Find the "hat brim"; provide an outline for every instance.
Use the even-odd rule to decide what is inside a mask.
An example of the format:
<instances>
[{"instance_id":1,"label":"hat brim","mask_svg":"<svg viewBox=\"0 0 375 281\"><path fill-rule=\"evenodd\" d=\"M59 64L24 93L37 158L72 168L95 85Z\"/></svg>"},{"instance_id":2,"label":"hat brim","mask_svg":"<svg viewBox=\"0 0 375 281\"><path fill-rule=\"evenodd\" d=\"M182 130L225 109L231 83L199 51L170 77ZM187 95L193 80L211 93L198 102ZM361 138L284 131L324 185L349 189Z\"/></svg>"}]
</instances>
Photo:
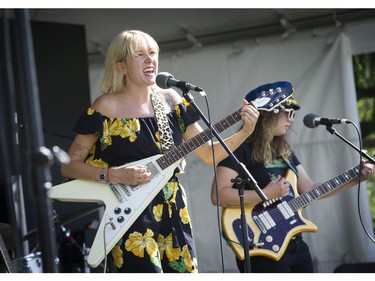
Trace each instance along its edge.
<instances>
[{"instance_id":1,"label":"hat brim","mask_svg":"<svg viewBox=\"0 0 375 281\"><path fill-rule=\"evenodd\" d=\"M295 110L299 110L300 108L300 106L296 100L292 97L288 98L284 103L281 104L286 108L291 108Z\"/></svg>"}]
</instances>

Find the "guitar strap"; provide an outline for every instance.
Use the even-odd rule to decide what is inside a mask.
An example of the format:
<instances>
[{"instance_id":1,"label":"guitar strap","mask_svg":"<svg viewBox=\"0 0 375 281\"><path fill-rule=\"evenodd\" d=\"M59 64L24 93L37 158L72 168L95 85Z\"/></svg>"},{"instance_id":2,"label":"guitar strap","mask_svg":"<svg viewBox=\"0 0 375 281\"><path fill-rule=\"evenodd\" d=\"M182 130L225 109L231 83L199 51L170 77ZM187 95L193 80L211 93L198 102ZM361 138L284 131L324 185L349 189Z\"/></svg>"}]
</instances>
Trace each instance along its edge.
<instances>
[{"instance_id":1,"label":"guitar strap","mask_svg":"<svg viewBox=\"0 0 375 281\"><path fill-rule=\"evenodd\" d=\"M175 147L172 135L172 132L169 125L168 119L167 119L164 106L157 92L156 92L152 88L153 93L151 94L151 98L155 113L156 120L160 137L161 147L162 153L166 153L169 150ZM179 169L178 173L184 171L186 164L185 158L184 160L183 158L181 162L179 165Z\"/></svg>"},{"instance_id":2,"label":"guitar strap","mask_svg":"<svg viewBox=\"0 0 375 281\"><path fill-rule=\"evenodd\" d=\"M175 147L171 131L168 120L166 117L165 109L160 97L157 92L156 92L152 88L153 93L151 94L151 98L155 114L157 124L159 133L160 133L160 140L162 149L161 149L163 153Z\"/></svg>"},{"instance_id":3,"label":"guitar strap","mask_svg":"<svg viewBox=\"0 0 375 281\"><path fill-rule=\"evenodd\" d=\"M296 168L289 160L284 157L285 158L283 158L286 163L288 166L296 175L298 178L298 172Z\"/></svg>"}]
</instances>

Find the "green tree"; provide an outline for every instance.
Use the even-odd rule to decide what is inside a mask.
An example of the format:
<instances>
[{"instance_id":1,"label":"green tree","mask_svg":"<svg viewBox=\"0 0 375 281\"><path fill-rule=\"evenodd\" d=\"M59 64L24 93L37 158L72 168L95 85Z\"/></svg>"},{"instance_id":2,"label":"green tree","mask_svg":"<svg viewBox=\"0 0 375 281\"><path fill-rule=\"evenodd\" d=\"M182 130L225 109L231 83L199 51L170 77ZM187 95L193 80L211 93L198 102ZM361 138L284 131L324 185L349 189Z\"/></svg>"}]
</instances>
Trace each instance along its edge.
<instances>
[{"instance_id":1,"label":"green tree","mask_svg":"<svg viewBox=\"0 0 375 281\"><path fill-rule=\"evenodd\" d=\"M360 124L363 141L363 148L367 151L369 155L374 156L375 150L375 53L353 56L353 61L357 98L357 105L359 114ZM368 188L368 193L374 228L375 226L375 178L373 177L367 182Z\"/></svg>"}]
</instances>

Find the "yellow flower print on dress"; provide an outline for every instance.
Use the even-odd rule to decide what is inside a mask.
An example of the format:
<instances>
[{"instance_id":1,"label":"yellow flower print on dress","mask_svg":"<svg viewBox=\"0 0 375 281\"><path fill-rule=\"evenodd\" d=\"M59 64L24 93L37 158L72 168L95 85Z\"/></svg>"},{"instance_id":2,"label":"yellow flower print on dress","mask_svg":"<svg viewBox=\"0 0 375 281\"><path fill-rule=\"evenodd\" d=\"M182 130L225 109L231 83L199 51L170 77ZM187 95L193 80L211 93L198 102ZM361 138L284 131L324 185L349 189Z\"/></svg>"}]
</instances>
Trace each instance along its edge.
<instances>
[{"instance_id":1,"label":"yellow flower print on dress","mask_svg":"<svg viewBox=\"0 0 375 281\"><path fill-rule=\"evenodd\" d=\"M142 258L144 257L144 250L146 250L149 256L152 258L156 257L158 253L156 241L153 238L154 233L151 229L147 229L146 233L143 236L140 232L135 232L131 233L125 243L125 248L127 251L131 251L135 256Z\"/></svg>"},{"instance_id":2,"label":"yellow flower print on dress","mask_svg":"<svg viewBox=\"0 0 375 281\"><path fill-rule=\"evenodd\" d=\"M161 220L162 215L163 211L163 206L162 204L158 204L158 205L153 207L153 209L154 219L158 222L162 221Z\"/></svg>"},{"instance_id":3,"label":"yellow flower print on dress","mask_svg":"<svg viewBox=\"0 0 375 281\"><path fill-rule=\"evenodd\" d=\"M181 111L180 106L182 105L176 105L175 108L176 115L180 130L182 133L185 132L186 129L184 121L181 115ZM183 98L182 101L184 105L185 103L186 107L189 103L187 103L187 101Z\"/></svg>"},{"instance_id":4,"label":"yellow flower print on dress","mask_svg":"<svg viewBox=\"0 0 375 281\"><path fill-rule=\"evenodd\" d=\"M88 108L87 113L87 115L93 115L95 111L94 109L90 108Z\"/></svg>"},{"instance_id":5,"label":"yellow flower print on dress","mask_svg":"<svg viewBox=\"0 0 375 281\"><path fill-rule=\"evenodd\" d=\"M113 118L110 118L108 123L108 120L104 120L103 125L103 134L100 140L101 144L101 146L102 152L107 146L112 145L112 135L117 135L120 133L117 133L118 129L119 125L118 127L119 122L113 122Z\"/></svg>"},{"instance_id":6,"label":"yellow flower print on dress","mask_svg":"<svg viewBox=\"0 0 375 281\"><path fill-rule=\"evenodd\" d=\"M196 273L198 272L197 267L197 263L196 258L192 259L189 251L188 250L188 245L184 245L181 253L179 258L173 261L169 261L169 266L173 268L175 270L179 272L185 272Z\"/></svg>"},{"instance_id":7,"label":"yellow flower print on dress","mask_svg":"<svg viewBox=\"0 0 375 281\"><path fill-rule=\"evenodd\" d=\"M112 254L113 260L115 267L120 268L122 267L123 263L122 251L120 247L117 244L112 250Z\"/></svg>"},{"instance_id":8,"label":"yellow flower print on dress","mask_svg":"<svg viewBox=\"0 0 375 281\"><path fill-rule=\"evenodd\" d=\"M164 194L168 196L164 197L171 202L175 203L176 194L179 188L178 183L177 181L169 181L171 182L167 182L166 186L167 188L167 192L165 191L164 190Z\"/></svg>"},{"instance_id":9,"label":"yellow flower print on dress","mask_svg":"<svg viewBox=\"0 0 375 281\"><path fill-rule=\"evenodd\" d=\"M107 168L109 167L108 163L105 162L101 159L93 159L93 155L88 158L87 159L85 162L86 163L96 167L103 168Z\"/></svg>"},{"instance_id":10,"label":"yellow flower print on dress","mask_svg":"<svg viewBox=\"0 0 375 281\"><path fill-rule=\"evenodd\" d=\"M120 136L123 138L129 138L129 142L134 142L137 138L136 132L140 130L139 120L135 118L128 120L121 119L119 118L115 119L110 117L109 121L104 119L103 126L103 135L100 140L101 142L101 146L102 152L107 146L112 145L112 136Z\"/></svg>"},{"instance_id":11,"label":"yellow flower print on dress","mask_svg":"<svg viewBox=\"0 0 375 281\"><path fill-rule=\"evenodd\" d=\"M182 209L181 209L179 213L180 216L182 221L184 224L188 224L190 222L189 215L187 207L186 207Z\"/></svg>"},{"instance_id":12,"label":"yellow flower print on dress","mask_svg":"<svg viewBox=\"0 0 375 281\"><path fill-rule=\"evenodd\" d=\"M182 98L182 102L186 107L190 105L190 101L189 103L185 98Z\"/></svg>"},{"instance_id":13,"label":"yellow flower print on dress","mask_svg":"<svg viewBox=\"0 0 375 281\"><path fill-rule=\"evenodd\" d=\"M162 149L160 141L160 134L158 130L155 134L155 137L157 141L156 140L156 144L160 150Z\"/></svg>"},{"instance_id":14,"label":"yellow flower print on dress","mask_svg":"<svg viewBox=\"0 0 375 281\"><path fill-rule=\"evenodd\" d=\"M182 251L182 255L184 262L186 266L186 270L189 272L197 272L197 265L196 261L192 260L189 250L187 245L184 245Z\"/></svg>"},{"instance_id":15,"label":"yellow flower print on dress","mask_svg":"<svg viewBox=\"0 0 375 281\"><path fill-rule=\"evenodd\" d=\"M181 111L179 105L175 105L175 109L177 116L181 116Z\"/></svg>"},{"instance_id":16,"label":"yellow flower print on dress","mask_svg":"<svg viewBox=\"0 0 375 281\"><path fill-rule=\"evenodd\" d=\"M159 249L160 254L160 258L162 261L164 257L164 253L165 253L168 259L168 261L171 261L178 260L181 254L181 250L178 248L173 248L172 232L166 237L164 239L164 236L160 234L158 235L157 242Z\"/></svg>"},{"instance_id":17,"label":"yellow flower print on dress","mask_svg":"<svg viewBox=\"0 0 375 281\"><path fill-rule=\"evenodd\" d=\"M130 120L127 120L125 124L123 125L122 130L120 136L124 138L125 138L129 137L129 141L132 142L134 142L137 138L136 131L137 133L140 129L140 124L138 119L134 118Z\"/></svg>"},{"instance_id":18,"label":"yellow flower print on dress","mask_svg":"<svg viewBox=\"0 0 375 281\"><path fill-rule=\"evenodd\" d=\"M172 212L172 203L169 201L166 202L166 203L168 206L168 210L169 218L171 218L173 213Z\"/></svg>"}]
</instances>

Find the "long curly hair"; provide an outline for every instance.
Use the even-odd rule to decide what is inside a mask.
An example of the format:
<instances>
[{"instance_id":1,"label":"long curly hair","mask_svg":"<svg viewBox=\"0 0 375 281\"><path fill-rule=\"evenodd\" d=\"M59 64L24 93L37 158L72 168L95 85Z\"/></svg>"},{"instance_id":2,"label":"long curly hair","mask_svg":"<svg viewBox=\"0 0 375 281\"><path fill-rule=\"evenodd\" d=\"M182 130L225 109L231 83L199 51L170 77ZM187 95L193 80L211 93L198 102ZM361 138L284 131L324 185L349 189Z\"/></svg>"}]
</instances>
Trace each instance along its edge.
<instances>
[{"instance_id":1,"label":"long curly hair","mask_svg":"<svg viewBox=\"0 0 375 281\"><path fill-rule=\"evenodd\" d=\"M277 136L273 136L273 130L277 124L278 119L281 111L277 113L265 111L260 111L260 115L259 117L253 133L247 139L253 143L253 150L252 159L257 162L262 163L268 163L276 159L277 156L281 157L285 159L289 159L292 151L290 145L287 140L287 135Z\"/></svg>"}]
</instances>

